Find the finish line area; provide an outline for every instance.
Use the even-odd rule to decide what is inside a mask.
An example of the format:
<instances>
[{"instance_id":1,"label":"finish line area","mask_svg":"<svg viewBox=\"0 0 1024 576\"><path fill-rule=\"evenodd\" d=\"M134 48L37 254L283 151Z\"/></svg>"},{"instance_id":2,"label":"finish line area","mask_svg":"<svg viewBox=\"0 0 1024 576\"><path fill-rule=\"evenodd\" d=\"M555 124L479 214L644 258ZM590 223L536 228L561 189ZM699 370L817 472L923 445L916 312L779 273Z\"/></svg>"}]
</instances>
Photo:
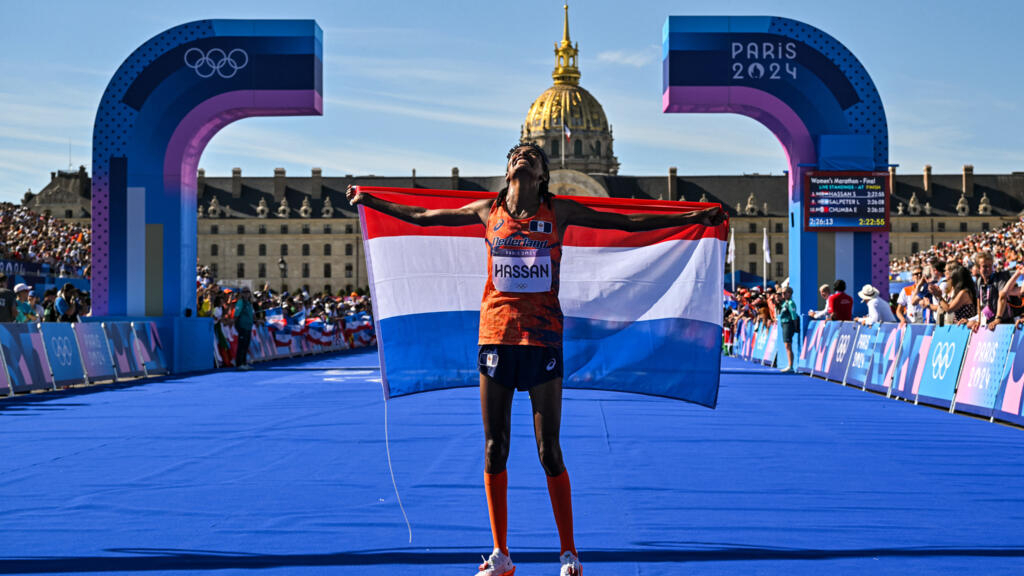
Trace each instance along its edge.
<instances>
[{"instance_id":1,"label":"finish line area","mask_svg":"<svg viewBox=\"0 0 1024 576\"><path fill-rule=\"evenodd\" d=\"M375 350L261 365L251 372L217 372L11 398L0 402L4 454L0 466L0 574L30 573L263 574L472 574L491 544L483 482L483 441L478 390L466 388L395 398L386 406L395 478L414 533L411 545L389 474L385 442L385 414ZM725 358L717 410L673 400L622 393L567 390L564 395L561 443L572 482L577 546L587 575L664 574L1017 574L1024 556L1024 464L1020 430L919 407L830 383ZM536 455L528 396L518 393L514 402L509 477L509 544L518 575L557 574L558 539L544 476Z\"/></svg>"}]
</instances>

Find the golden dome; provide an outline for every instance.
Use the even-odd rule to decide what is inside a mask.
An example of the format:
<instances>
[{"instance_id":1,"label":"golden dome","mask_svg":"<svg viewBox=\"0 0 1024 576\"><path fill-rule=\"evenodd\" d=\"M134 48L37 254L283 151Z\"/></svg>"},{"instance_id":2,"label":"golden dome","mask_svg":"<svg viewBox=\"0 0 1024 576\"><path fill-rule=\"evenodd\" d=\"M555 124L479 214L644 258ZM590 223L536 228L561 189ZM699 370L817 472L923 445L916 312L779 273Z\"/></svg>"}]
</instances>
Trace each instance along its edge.
<instances>
[{"instance_id":1,"label":"golden dome","mask_svg":"<svg viewBox=\"0 0 1024 576\"><path fill-rule=\"evenodd\" d=\"M578 46L572 43L569 36L568 7L564 5L565 15L562 41L555 44L555 67L551 75L555 84L543 92L531 105L522 129L520 140L524 142L533 142L547 150L553 161L560 156L562 167L588 172L617 173L618 161L613 155L611 130L603 108L594 96L579 85L580 73L577 63Z\"/></svg>"}]
</instances>

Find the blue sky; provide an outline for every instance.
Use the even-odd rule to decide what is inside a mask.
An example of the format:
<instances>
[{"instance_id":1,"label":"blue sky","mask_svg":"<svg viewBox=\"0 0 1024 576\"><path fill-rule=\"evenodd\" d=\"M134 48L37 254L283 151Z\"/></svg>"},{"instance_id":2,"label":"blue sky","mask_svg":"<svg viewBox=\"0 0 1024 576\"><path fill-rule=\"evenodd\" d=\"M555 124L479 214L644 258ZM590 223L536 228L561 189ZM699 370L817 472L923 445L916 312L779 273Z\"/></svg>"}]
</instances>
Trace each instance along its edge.
<instances>
[{"instance_id":1,"label":"blue sky","mask_svg":"<svg viewBox=\"0 0 1024 576\"><path fill-rule=\"evenodd\" d=\"M502 170L505 151L516 141L529 104L552 83L553 43L561 38L562 1L529 0L502 3L477 1L286 1L64 2L0 0L0 200L19 201L27 188L38 191L49 181L49 171L66 168L71 165L91 164L91 136L96 107L111 75L134 48L165 29L188 21L210 18L315 18L324 30L324 117L245 119L224 129L211 141L200 162L209 175L228 175L236 165L248 176L269 176L278 165L296 176L320 166L328 177L347 174L446 175L456 165L463 175L494 175ZM681 174L781 173L786 167L783 151L769 131L751 119L727 115L667 115L661 113L660 31L667 15L708 14L786 16L817 26L843 42L864 64L882 95L889 121L892 162L900 164L900 172L918 174L927 162L939 173L956 173L968 162L981 174L1024 170L1024 67L1019 60L1024 52L1024 3L1007 1L941 2L876 1L621 1L587 0L570 3L570 33L580 49L581 84L600 100L613 127L622 174L659 176L675 165Z\"/></svg>"}]
</instances>

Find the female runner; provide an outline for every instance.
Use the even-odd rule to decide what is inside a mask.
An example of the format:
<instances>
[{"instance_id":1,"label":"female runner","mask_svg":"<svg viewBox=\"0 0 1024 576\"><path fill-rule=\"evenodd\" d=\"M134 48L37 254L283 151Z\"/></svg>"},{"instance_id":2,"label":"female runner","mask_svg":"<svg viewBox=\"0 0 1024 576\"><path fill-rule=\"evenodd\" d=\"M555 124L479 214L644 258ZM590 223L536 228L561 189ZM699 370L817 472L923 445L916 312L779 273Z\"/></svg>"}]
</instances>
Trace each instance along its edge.
<instances>
[{"instance_id":1,"label":"female runner","mask_svg":"<svg viewBox=\"0 0 1024 576\"><path fill-rule=\"evenodd\" d=\"M558 298L562 238L568 226L639 231L697 223L714 227L726 218L720 207L678 214L620 214L594 210L571 200L555 198L548 190L549 172L548 159L542 149L531 142L514 146L507 155L506 187L495 198L473 201L458 209L430 209L387 202L350 187L345 194L352 205L362 205L419 226L449 226L484 225L488 251L488 277L481 304L479 351L480 395L485 436L485 485L494 549L479 568L478 576L512 576L515 571L506 542L507 520L507 480L506 465L510 443L510 417L514 391L528 391L531 401L538 455L547 477L548 489L560 540L560 576L580 576L581 568L574 542L570 484L559 443L562 388L562 313Z\"/></svg>"}]
</instances>

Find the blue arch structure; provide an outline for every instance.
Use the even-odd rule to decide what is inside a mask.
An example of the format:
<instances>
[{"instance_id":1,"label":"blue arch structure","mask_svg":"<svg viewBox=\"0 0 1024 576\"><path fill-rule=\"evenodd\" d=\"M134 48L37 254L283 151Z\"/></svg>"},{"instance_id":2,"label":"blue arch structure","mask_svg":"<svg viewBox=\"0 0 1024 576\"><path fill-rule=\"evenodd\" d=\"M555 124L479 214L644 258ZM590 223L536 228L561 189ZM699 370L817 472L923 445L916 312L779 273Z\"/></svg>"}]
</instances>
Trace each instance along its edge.
<instances>
[{"instance_id":1,"label":"blue arch structure","mask_svg":"<svg viewBox=\"0 0 1024 576\"><path fill-rule=\"evenodd\" d=\"M786 150L789 164L789 269L794 298L801 311L817 306L817 285L842 277L854 293L862 285L869 283L888 295L889 232L815 232L804 229L804 175L810 170L884 171L888 169L888 131L884 108L873 81L856 57L833 37L803 22L777 17L687 17L670 16L663 29L663 111L673 113L736 113L755 119L771 130Z\"/></svg>"},{"instance_id":2,"label":"blue arch structure","mask_svg":"<svg viewBox=\"0 0 1024 576\"><path fill-rule=\"evenodd\" d=\"M102 98L94 124L92 206L93 238L92 302L94 316L182 317L195 303L195 271L197 252L196 180L199 159L206 145L219 130L238 119L256 116L322 115L322 30L313 20L203 20L180 25L161 33L135 50L116 71Z\"/></svg>"}]
</instances>

